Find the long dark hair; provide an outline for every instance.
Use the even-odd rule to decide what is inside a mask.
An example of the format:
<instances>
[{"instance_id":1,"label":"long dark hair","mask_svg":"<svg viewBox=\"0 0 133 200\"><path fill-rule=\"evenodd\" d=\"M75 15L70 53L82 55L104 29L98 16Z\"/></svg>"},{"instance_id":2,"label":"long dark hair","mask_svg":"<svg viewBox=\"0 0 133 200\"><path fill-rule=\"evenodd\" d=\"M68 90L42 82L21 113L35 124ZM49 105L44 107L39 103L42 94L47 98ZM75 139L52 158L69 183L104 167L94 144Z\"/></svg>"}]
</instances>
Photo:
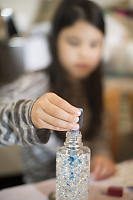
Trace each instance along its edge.
<instances>
[{"instance_id":1,"label":"long dark hair","mask_svg":"<svg viewBox=\"0 0 133 200\"><path fill-rule=\"evenodd\" d=\"M60 31L66 27L72 26L74 23L81 19L82 19L93 25L97 28L104 34L105 30L104 25L104 21L102 11L99 7L99 6L92 2L87 0L62 0L62 1L55 13L52 24L52 28L51 32L49 36L49 41L50 49L52 56L52 62L46 71L49 74L50 78L51 87L55 93L62 97L64 97L64 92L65 88L69 86L69 84L65 77L64 73L63 68L59 62L58 60L57 49L57 39L60 32ZM90 140L98 131L101 126L102 118L103 101L102 100L102 70L101 63L100 63L96 70L87 78L83 81L84 86L88 100L89 105L91 113L91 118L89 129L86 135L84 136L86 140L89 136ZM59 134L57 135L61 135L63 134Z\"/></svg>"}]
</instances>

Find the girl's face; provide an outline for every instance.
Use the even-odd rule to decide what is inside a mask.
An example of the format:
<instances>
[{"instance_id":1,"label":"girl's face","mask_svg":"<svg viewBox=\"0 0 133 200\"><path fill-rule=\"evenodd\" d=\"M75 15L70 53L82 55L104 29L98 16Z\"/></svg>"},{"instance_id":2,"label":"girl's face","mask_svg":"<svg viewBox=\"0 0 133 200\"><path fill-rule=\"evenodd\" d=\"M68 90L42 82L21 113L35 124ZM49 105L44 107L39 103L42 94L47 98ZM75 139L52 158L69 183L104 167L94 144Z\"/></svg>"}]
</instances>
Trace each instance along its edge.
<instances>
[{"instance_id":1,"label":"girl's face","mask_svg":"<svg viewBox=\"0 0 133 200\"><path fill-rule=\"evenodd\" d=\"M93 72L97 67L101 59L102 49L103 39L103 35L101 31L99 30L94 26L85 21L81 20L69 27L63 29L59 34L57 41L57 45L58 57L59 61L63 67L67 72L70 78L75 79L81 79L85 78Z\"/></svg>"}]
</instances>

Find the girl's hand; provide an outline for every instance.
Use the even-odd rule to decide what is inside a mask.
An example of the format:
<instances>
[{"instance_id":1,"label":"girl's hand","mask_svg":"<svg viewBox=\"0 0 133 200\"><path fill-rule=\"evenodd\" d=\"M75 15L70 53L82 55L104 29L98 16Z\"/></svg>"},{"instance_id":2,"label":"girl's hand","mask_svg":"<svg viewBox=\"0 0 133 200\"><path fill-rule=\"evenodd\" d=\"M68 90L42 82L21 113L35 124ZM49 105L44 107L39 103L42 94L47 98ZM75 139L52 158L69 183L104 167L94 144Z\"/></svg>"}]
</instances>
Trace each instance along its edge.
<instances>
[{"instance_id":1,"label":"girl's hand","mask_svg":"<svg viewBox=\"0 0 133 200\"><path fill-rule=\"evenodd\" d=\"M80 127L79 126L77 122L79 121L79 117L81 113L79 109L71 105L66 101L60 97L53 93L46 93L46 94L35 101L35 102L31 111L31 118L33 125L37 128L43 128L50 129L58 131L65 131L72 130L76 130Z\"/></svg>"},{"instance_id":2,"label":"girl's hand","mask_svg":"<svg viewBox=\"0 0 133 200\"><path fill-rule=\"evenodd\" d=\"M105 179L109 177L115 173L115 164L112 160L107 158L103 156L95 156L92 160L91 172L94 179L96 180L100 180Z\"/></svg>"}]
</instances>

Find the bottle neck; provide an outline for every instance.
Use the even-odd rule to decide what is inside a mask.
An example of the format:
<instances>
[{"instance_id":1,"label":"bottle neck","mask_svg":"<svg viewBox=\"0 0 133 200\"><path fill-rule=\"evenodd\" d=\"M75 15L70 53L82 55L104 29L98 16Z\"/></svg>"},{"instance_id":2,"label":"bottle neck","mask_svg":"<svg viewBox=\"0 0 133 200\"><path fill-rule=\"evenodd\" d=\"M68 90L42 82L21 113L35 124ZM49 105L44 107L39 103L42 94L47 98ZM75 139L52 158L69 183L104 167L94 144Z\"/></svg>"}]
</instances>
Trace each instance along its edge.
<instances>
[{"instance_id":1,"label":"bottle neck","mask_svg":"<svg viewBox=\"0 0 133 200\"><path fill-rule=\"evenodd\" d=\"M82 145L83 147L82 138L81 132L79 132L75 134L74 134L70 131L66 133L66 139L64 145L68 148L75 148L73 149L78 148L80 148Z\"/></svg>"}]
</instances>

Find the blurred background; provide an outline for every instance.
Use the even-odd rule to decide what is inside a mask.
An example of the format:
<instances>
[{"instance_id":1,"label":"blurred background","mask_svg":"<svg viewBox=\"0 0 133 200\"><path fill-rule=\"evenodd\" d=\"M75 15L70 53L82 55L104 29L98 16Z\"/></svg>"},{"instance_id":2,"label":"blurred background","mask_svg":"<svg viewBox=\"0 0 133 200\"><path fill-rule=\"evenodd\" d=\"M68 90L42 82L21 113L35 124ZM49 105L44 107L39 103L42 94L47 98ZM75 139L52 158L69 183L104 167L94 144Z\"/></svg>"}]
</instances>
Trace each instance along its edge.
<instances>
[{"instance_id":1,"label":"blurred background","mask_svg":"<svg viewBox=\"0 0 133 200\"><path fill-rule=\"evenodd\" d=\"M133 0L93 0L102 6L105 17L106 25L106 35L103 53L103 59L106 67L104 67L104 83L105 87L104 96L104 102L106 115L109 120L109 127L111 136L110 147L114 156L114 159L118 162L133 158L133 148L132 144L133 138L133 62ZM0 86L2 86L13 81L21 76L22 74L41 69L45 67L49 64L51 59L48 47L47 38L47 34L49 33L51 26L50 21L56 8L61 0L22 0L24 1L16 0L0 0ZM12 147L0 147L0 188L21 184L23 183L23 166L19 154L19 147L14 146Z\"/></svg>"}]
</instances>

